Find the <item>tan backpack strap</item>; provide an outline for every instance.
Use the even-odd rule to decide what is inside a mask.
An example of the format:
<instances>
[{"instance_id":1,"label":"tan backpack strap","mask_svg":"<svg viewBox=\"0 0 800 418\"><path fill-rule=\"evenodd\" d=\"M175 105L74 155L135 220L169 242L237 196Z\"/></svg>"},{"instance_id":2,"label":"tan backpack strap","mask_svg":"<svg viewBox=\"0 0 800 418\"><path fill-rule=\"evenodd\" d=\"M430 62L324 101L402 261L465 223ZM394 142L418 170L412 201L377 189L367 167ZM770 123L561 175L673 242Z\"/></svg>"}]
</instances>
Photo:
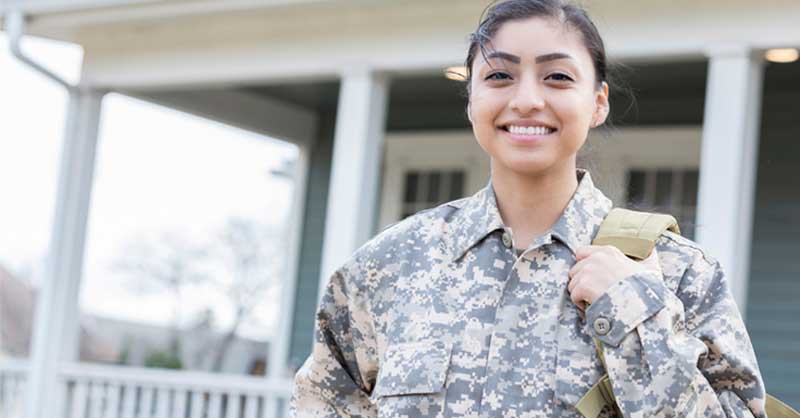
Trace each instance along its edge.
<instances>
[{"instance_id":1,"label":"tan backpack strap","mask_svg":"<svg viewBox=\"0 0 800 418\"><path fill-rule=\"evenodd\" d=\"M578 402L575 406L578 411L586 418L597 418L606 406L612 407L616 411L618 416L622 416L615 401L611 382L607 372L600 379ZM602 347L599 340L593 339L598 355L605 369L607 369Z\"/></svg>"},{"instance_id":2,"label":"tan backpack strap","mask_svg":"<svg viewBox=\"0 0 800 418\"><path fill-rule=\"evenodd\" d=\"M593 241L593 245L612 245L628 256L640 260L647 258L653 249L658 238L667 230L680 234L680 230L677 222L672 215L640 212L619 208L613 208L603 222Z\"/></svg>"},{"instance_id":3,"label":"tan backpack strap","mask_svg":"<svg viewBox=\"0 0 800 418\"><path fill-rule=\"evenodd\" d=\"M612 389L610 379L606 373L601 378L578 402L575 406L581 415L586 418L597 418L606 406L615 406L615 400Z\"/></svg>"},{"instance_id":4,"label":"tan backpack strap","mask_svg":"<svg viewBox=\"0 0 800 418\"><path fill-rule=\"evenodd\" d=\"M652 251L658 238L667 230L680 234L679 228L675 218L669 215L639 212L620 208L613 208L603 222L594 240L592 245L612 245L628 256L640 260L648 257ZM601 378L579 401L575 406L585 418L597 418L605 406L618 408L608 374L604 374ZM800 413L771 395L767 395L765 406L768 418L800 418ZM605 369L607 369L601 343L594 339L598 355Z\"/></svg>"},{"instance_id":5,"label":"tan backpack strap","mask_svg":"<svg viewBox=\"0 0 800 418\"><path fill-rule=\"evenodd\" d=\"M592 245L612 245L629 257L642 260L648 257L652 251L658 238L667 230L680 234L679 228L675 218L669 215L640 212L619 208L613 208L602 223ZM621 417L617 406L608 374L604 374L601 378L577 403L575 408L586 418L597 418L606 406L613 407ZM607 369L602 346L598 339L593 339L599 357L605 369Z\"/></svg>"},{"instance_id":6,"label":"tan backpack strap","mask_svg":"<svg viewBox=\"0 0 800 418\"><path fill-rule=\"evenodd\" d=\"M800 413L781 401L771 395L767 394L766 399L766 407L765 405L767 416L770 418L800 418Z\"/></svg>"}]
</instances>

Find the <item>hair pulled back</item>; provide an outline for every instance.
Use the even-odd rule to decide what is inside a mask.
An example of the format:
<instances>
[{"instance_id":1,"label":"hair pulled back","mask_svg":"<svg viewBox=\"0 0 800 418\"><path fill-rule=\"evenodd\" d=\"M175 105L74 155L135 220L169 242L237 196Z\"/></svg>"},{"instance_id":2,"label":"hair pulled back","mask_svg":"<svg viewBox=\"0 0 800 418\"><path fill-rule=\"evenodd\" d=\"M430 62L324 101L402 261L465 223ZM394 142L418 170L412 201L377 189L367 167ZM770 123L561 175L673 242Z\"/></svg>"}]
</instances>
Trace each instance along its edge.
<instances>
[{"instance_id":1,"label":"hair pulled back","mask_svg":"<svg viewBox=\"0 0 800 418\"><path fill-rule=\"evenodd\" d=\"M596 27L583 8L564 0L504 0L492 4L484 11L477 29L469 37L469 47L467 57L465 61L466 73L466 93L470 93L471 68L476 55L480 51L482 55L486 57L486 45L494 36L502 25L506 22L536 17L552 18L579 32L592 60L595 71L596 85L599 89L601 83L607 81L607 59L603 41Z\"/></svg>"}]
</instances>

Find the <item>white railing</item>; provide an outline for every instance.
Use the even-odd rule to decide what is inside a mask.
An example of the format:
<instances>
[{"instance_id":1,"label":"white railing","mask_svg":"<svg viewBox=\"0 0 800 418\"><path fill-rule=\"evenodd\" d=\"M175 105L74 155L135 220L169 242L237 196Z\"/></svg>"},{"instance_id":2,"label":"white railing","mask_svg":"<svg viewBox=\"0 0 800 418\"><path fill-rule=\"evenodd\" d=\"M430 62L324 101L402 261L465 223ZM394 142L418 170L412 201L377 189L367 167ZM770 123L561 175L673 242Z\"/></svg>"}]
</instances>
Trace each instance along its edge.
<instances>
[{"instance_id":1,"label":"white railing","mask_svg":"<svg viewBox=\"0 0 800 418\"><path fill-rule=\"evenodd\" d=\"M26 380L27 361L14 359L4 358L0 360L0 417L5 418L20 418L22 415L22 410L24 406L24 395Z\"/></svg>"},{"instance_id":2,"label":"white railing","mask_svg":"<svg viewBox=\"0 0 800 418\"><path fill-rule=\"evenodd\" d=\"M279 418L285 416L291 391L290 379L276 380L245 376L111 366L92 365L80 363L63 365L60 375L63 391L59 404L62 418ZM0 383L13 382L21 395L26 367L22 362L9 366L8 362L0 365ZM17 410L22 408L21 396L12 396L1 399L12 399L9 405ZM2 418L22 416L7 414L0 410Z\"/></svg>"}]
</instances>

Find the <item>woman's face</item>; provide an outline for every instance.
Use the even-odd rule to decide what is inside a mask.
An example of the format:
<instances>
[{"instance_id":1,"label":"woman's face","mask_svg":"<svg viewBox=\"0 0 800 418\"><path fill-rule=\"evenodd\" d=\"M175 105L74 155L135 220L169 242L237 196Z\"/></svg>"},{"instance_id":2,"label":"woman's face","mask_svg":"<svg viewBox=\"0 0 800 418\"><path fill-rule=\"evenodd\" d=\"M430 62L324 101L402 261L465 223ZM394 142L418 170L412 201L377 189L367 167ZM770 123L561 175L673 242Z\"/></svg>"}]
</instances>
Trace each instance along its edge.
<instances>
[{"instance_id":1,"label":"woman's face","mask_svg":"<svg viewBox=\"0 0 800 418\"><path fill-rule=\"evenodd\" d=\"M541 175L561 168L574 167L576 154L585 141L589 128L604 122L608 112L608 89L605 83L597 89L593 63L579 33L554 19L532 18L504 23L486 47L486 60L478 50L472 66L471 88L469 114L475 136L479 144L491 156L494 174L499 170L509 170L524 175Z\"/></svg>"}]
</instances>

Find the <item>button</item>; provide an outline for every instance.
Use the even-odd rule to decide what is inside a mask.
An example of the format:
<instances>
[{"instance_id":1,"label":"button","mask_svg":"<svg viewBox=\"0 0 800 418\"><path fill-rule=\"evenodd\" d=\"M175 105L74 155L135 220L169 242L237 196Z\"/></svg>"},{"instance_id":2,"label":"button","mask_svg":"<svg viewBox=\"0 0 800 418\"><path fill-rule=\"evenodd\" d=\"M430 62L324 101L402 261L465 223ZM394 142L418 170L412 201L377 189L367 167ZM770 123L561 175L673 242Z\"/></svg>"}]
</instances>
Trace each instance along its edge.
<instances>
[{"instance_id":1,"label":"button","mask_svg":"<svg viewBox=\"0 0 800 418\"><path fill-rule=\"evenodd\" d=\"M504 246L508 248L511 248L512 244L512 240L510 235L508 232L504 232L502 236L502 241Z\"/></svg>"},{"instance_id":2,"label":"button","mask_svg":"<svg viewBox=\"0 0 800 418\"><path fill-rule=\"evenodd\" d=\"M608 319L601 317L596 319L593 323L593 327L596 333L600 335L605 335L609 332L611 327Z\"/></svg>"}]
</instances>

